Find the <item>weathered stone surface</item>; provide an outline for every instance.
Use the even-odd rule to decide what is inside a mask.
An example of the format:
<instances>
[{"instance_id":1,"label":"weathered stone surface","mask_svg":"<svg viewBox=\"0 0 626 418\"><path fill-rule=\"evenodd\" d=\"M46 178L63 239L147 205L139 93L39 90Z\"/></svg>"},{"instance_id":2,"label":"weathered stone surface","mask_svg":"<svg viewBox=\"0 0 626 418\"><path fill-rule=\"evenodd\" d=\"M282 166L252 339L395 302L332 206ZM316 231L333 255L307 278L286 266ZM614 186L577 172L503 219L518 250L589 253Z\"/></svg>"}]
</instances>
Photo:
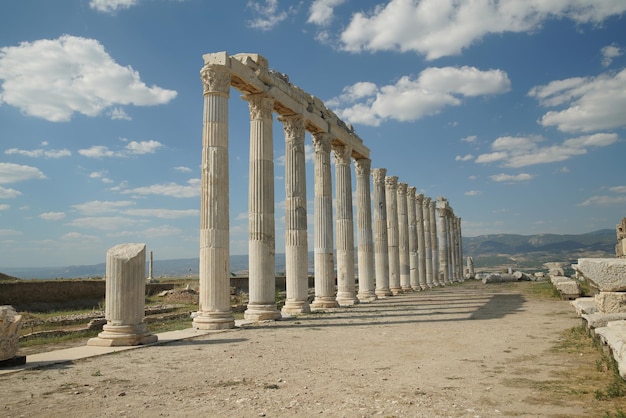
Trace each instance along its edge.
<instances>
[{"instance_id":1,"label":"weathered stone surface","mask_svg":"<svg viewBox=\"0 0 626 418\"><path fill-rule=\"evenodd\" d=\"M19 332L21 325L22 316L17 314L17 313L13 307L9 305L2 305L0 308L0 361L7 360L13 358L17 352L19 340Z\"/></svg>"},{"instance_id":2,"label":"weathered stone surface","mask_svg":"<svg viewBox=\"0 0 626 418\"><path fill-rule=\"evenodd\" d=\"M599 313L595 313L587 314L583 314L582 317L586 322L587 326L590 330L596 330L594 329L605 327L610 321L626 320L626 313Z\"/></svg>"},{"instance_id":3,"label":"weathered stone surface","mask_svg":"<svg viewBox=\"0 0 626 418\"><path fill-rule=\"evenodd\" d=\"M501 283L503 280L502 276L498 274L492 274L485 277L483 277L482 281L484 284L495 283Z\"/></svg>"},{"instance_id":4,"label":"weathered stone surface","mask_svg":"<svg viewBox=\"0 0 626 418\"><path fill-rule=\"evenodd\" d=\"M547 262L549 263L544 263L544 265L549 271L549 275L554 276L564 276L564 271L565 263L561 262Z\"/></svg>"},{"instance_id":5,"label":"weathered stone surface","mask_svg":"<svg viewBox=\"0 0 626 418\"><path fill-rule=\"evenodd\" d=\"M580 258L575 268L582 276L593 284L601 291L609 292L626 291L626 259L620 258Z\"/></svg>"},{"instance_id":6,"label":"weathered stone surface","mask_svg":"<svg viewBox=\"0 0 626 418\"><path fill-rule=\"evenodd\" d=\"M569 279L565 281L563 280L561 281L553 282L556 288L564 299L568 298L572 299L580 296L580 288L579 283L573 280Z\"/></svg>"},{"instance_id":7,"label":"weathered stone surface","mask_svg":"<svg viewBox=\"0 0 626 418\"><path fill-rule=\"evenodd\" d=\"M622 320L617 321L608 322L606 327L598 328L595 329L595 334L599 336L602 342L610 348L613 357L617 363L619 372L622 378L626 379L626 321Z\"/></svg>"},{"instance_id":8,"label":"weathered stone surface","mask_svg":"<svg viewBox=\"0 0 626 418\"><path fill-rule=\"evenodd\" d=\"M578 316L581 316L585 314L592 314L597 312L597 308L596 303L594 297L582 297L574 300L570 302L575 309Z\"/></svg>"},{"instance_id":9,"label":"weathered stone surface","mask_svg":"<svg viewBox=\"0 0 626 418\"><path fill-rule=\"evenodd\" d=\"M599 313L626 313L626 292L599 292L595 297L595 303Z\"/></svg>"}]
</instances>

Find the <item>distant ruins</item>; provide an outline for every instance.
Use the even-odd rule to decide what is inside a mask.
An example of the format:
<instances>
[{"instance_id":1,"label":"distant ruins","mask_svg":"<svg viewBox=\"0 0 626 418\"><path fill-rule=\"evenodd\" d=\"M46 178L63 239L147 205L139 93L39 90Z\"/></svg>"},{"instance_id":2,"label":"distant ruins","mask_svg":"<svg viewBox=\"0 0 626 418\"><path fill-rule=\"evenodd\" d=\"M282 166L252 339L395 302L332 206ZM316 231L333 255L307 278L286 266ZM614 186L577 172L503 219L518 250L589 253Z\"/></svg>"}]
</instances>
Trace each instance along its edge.
<instances>
[{"instance_id":1,"label":"distant ruins","mask_svg":"<svg viewBox=\"0 0 626 418\"><path fill-rule=\"evenodd\" d=\"M370 151L349 125L342 121L318 99L290 83L287 76L269 69L267 59L257 54L230 54L219 52L203 55L205 65L200 72L203 85L204 105L202 139L201 215L199 280L201 305L192 325L198 329L221 329L235 327L229 301L229 220L228 105L231 86L241 91L250 108L249 215L249 302L244 315L247 320L273 320L282 317L275 304L275 258L274 165L272 125L274 111L283 124L286 147L285 161L286 217L285 241L287 299L281 313L294 314L370 301L393 294L444 285L462 279L461 221L443 197L436 200L416 194L416 189L387 174L384 168L371 168ZM306 185L304 145L306 131L310 132L315 152L314 169L314 257L315 297L310 305L308 301L308 259ZM331 150L334 154L336 218L336 248L333 244L333 187L331 183ZM352 190L352 161L356 177L356 256ZM370 175L374 185L373 201L374 213L372 222ZM355 258L359 261L355 273ZM355 284L358 276L358 292Z\"/></svg>"}]
</instances>

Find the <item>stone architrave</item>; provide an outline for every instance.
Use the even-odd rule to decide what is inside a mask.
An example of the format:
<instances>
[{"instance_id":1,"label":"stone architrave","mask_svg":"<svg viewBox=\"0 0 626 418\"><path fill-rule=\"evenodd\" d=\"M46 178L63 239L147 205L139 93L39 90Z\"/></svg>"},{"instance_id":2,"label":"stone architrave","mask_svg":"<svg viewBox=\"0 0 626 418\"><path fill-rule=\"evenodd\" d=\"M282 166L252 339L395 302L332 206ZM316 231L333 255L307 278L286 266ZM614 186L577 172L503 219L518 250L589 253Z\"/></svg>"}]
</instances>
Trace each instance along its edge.
<instances>
[{"instance_id":1,"label":"stone architrave","mask_svg":"<svg viewBox=\"0 0 626 418\"><path fill-rule=\"evenodd\" d=\"M19 333L21 326L22 316L18 314L12 306L8 305L2 305L0 308L0 367L8 366L14 366L24 364L26 359L25 356L15 356L19 348Z\"/></svg>"},{"instance_id":2,"label":"stone architrave","mask_svg":"<svg viewBox=\"0 0 626 418\"><path fill-rule=\"evenodd\" d=\"M398 183L397 190L398 225L398 247L400 271L400 285L403 292L408 292L412 291L410 283L410 262L409 239L408 211L407 198L407 193L408 183Z\"/></svg>"},{"instance_id":3,"label":"stone architrave","mask_svg":"<svg viewBox=\"0 0 626 418\"><path fill-rule=\"evenodd\" d=\"M412 290L417 291L421 290L419 284L418 260L417 247L418 243L416 219L416 187L408 187L407 192L408 221L409 231L409 255L410 277L410 285Z\"/></svg>"},{"instance_id":4,"label":"stone architrave","mask_svg":"<svg viewBox=\"0 0 626 418\"><path fill-rule=\"evenodd\" d=\"M438 199L438 205L437 209L438 221L439 266L439 270L441 275L440 280L442 280L444 284L450 281L448 267L450 263L448 250L449 246L448 233L448 221L447 223L448 213L447 202L444 198L440 197Z\"/></svg>"},{"instance_id":5,"label":"stone architrave","mask_svg":"<svg viewBox=\"0 0 626 418\"><path fill-rule=\"evenodd\" d=\"M441 279L441 275L439 269L439 246L437 230L436 202L432 199L429 204L430 216L430 229L431 237L432 255L433 277L433 284L436 286L443 286L444 284Z\"/></svg>"},{"instance_id":6,"label":"stone architrave","mask_svg":"<svg viewBox=\"0 0 626 418\"><path fill-rule=\"evenodd\" d=\"M397 194L398 176L388 176L385 178L387 213L387 227L389 262L389 281L390 291L395 295L402 293L402 289L400 279L399 239L399 228L397 202Z\"/></svg>"},{"instance_id":7,"label":"stone architrave","mask_svg":"<svg viewBox=\"0 0 626 418\"><path fill-rule=\"evenodd\" d=\"M426 278L426 258L424 220L424 210L423 212L424 195L420 193L421 194L416 194L416 218L417 240L418 238L417 246L418 268L419 285L421 290L424 290L428 288Z\"/></svg>"},{"instance_id":8,"label":"stone architrave","mask_svg":"<svg viewBox=\"0 0 626 418\"><path fill-rule=\"evenodd\" d=\"M235 324L230 305L229 213L228 105L231 77L230 69L222 65L205 65L201 71L201 78L203 82L204 102L202 141L200 221L199 303L199 310L192 322L195 329L210 330L233 328Z\"/></svg>"},{"instance_id":9,"label":"stone architrave","mask_svg":"<svg viewBox=\"0 0 626 418\"><path fill-rule=\"evenodd\" d=\"M374 250L372 231L371 197L370 190L370 174L371 160L367 158L355 159L356 187L357 228L358 262L358 290L357 297L362 302L369 302L377 299L375 291Z\"/></svg>"},{"instance_id":10,"label":"stone architrave","mask_svg":"<svg viewBox=\"0 0 626 418\"><path fill-rule=\"evenodd\" d=\"M250 146L248 212L249 220L249 301L244 315L244 319L256 321L280 319L280 314L275 303L275 232L274 209L274 178L272 118L274 99L265 93L247 95L243 97L249 103L250 115Z\"/></svg>"},{"instance_id":11,"label":"stone architrave","mask_svg":"<svg viewBox=\"0 0 626 418\"><path fill-rule=\"evenodd\" d=\"M354 226L352 203L351 156L351 147L344 145L332 145L335 163L336 195L336 228L337 274L337 295L336 299L340 306L349 306L358 303L355 284Z\"/></svg>"},{"instance_id":12,"label":"stone architrave","mask_svg":"<svg viewBox=\"0 0 626 418\"><path fill-rule=\"evenodd\" d=\"M312 137L314 148L314 244L314 264L315 298L310 305L311 309L317 309L334 308L339 306L336 300L335 291L333 234L332 215L332 188L330 158L331 142L330 133L313 133Z\"/></svg>"},{"instance_id":13,"label":"stone architrave","mask_svg":"<svg viewBox=\"0 0 626 418\"><path fill-rule=\"evenodd\" d=\"M145 244L120 244L108 250L106 256L106 283L105 306L105 317L107 321L97 338L88 339L87 344L97 346L132 346L153 343L157 341L158 337L149 333L143 320L145 305L145 275L146 249Z\"/></svg>"},{"instance_id":14,"label":"stone architrave","mask_svg":"<svg viewBox=\"0 0 626 418\"><path fill-rule=\"evenodd\" d=\"M286 268L286 300L281 312L285 314L296 314L310 312L308 300L308 251L307 228L305 155L304 147L305 131L304 119L301 115L292 115L277 118L283 123L285 142L285 246Z\"/></svg>"},{"instance_id":15,"label":"stone architrave","mask_svg":"<svg viewBox=\"0 0 626 418\"><path fill-rule=\"evenodd\" d=\"M602 292L619 292L626 291L626 259L622 258L580 258L574 268Z\"/></svg>"},{"instance_id":16,"label":"stone architrave","mask_svg":"<svg viewBox=\"0 0 626 418\"><path fill-rule=\"evenodd\" d=\"M425 197L423 201L424 225L425 249L425 258L426 280L427 287L430 288L434 287L438 285L438 281L434 281L432 252L433 250L432 245L431 222L431 213L430 208L431 198Z\"/></svg>"},{"instance_id":17,"label":"stone architrave","mask_svg":"<svg viewBox=\"0 0 626 418\"><path fill-rule=\"evenodd\" d=\"M373 195L374 215L374 241L376 280L376 287L375 292L378 298L385 298L392 295L389 286L389 256L388 252L387 219L385 180L387 170L383 168L377 168L372 170L372 177L374 189Z\"/></svg>"}]
</instances>

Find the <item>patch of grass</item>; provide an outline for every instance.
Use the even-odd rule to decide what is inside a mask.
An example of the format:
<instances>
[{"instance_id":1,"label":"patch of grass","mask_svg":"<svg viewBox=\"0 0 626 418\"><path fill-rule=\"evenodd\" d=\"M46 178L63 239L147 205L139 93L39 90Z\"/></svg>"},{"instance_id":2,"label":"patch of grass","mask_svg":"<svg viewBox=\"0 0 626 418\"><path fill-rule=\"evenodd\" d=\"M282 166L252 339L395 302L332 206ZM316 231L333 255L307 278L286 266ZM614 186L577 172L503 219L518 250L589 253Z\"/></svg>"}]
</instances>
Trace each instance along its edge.
<instances>
[{"instance_id":1,"label":"patch of grass","mask_svg":"<svg viewBox=\"0 0 626 418\"><path fill-rule=\"evenodd\" d=\"M266 384L265 386L264 384L264 389L278 389L280 388L279 385L275 384Z\"/></svg>"},{"instance_id":2,"label":"patch of grass","mask_svg":"<svg viewBox=\"0 0 626 418\"><path fill-rule=\"evenodd\" d=\"M552 299L561 299L561 295L551 282L547 281L543 281L539 282L532 282L528 283L524 286L520 286L522 291L527 293L532 296L543 298Z\"/></svg>"}]
</instances>

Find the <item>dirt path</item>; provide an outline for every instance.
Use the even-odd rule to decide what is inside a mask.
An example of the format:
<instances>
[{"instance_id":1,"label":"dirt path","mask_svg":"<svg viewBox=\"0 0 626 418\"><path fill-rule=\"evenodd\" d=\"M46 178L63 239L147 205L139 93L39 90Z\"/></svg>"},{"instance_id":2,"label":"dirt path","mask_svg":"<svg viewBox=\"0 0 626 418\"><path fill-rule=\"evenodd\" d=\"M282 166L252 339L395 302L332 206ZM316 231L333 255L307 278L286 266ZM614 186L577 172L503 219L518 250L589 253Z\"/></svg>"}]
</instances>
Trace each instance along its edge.
<instances>
[{"instance_id":1,"label":"dirt path","mask_svg":"<svg viewBox=\"0 0 626 418\"><path fill-rule=\"evenodd\" d=\"M576 366L576 356L559 354L552 349L563 331L581 324L568 302L527 296L511 287L472 282L425 292L402 295L372 303L232 330L160 346L147 347L47 368L16 373L0 377L0 415L9 417L28 416L82 417L87 416L234 416L241 417L346 416L474 417L535 416L602 416L601 412L591 410L574 394L564 398L545 394L541 382L558 380L560 372Z\"/></svg>"}]
</instances>

